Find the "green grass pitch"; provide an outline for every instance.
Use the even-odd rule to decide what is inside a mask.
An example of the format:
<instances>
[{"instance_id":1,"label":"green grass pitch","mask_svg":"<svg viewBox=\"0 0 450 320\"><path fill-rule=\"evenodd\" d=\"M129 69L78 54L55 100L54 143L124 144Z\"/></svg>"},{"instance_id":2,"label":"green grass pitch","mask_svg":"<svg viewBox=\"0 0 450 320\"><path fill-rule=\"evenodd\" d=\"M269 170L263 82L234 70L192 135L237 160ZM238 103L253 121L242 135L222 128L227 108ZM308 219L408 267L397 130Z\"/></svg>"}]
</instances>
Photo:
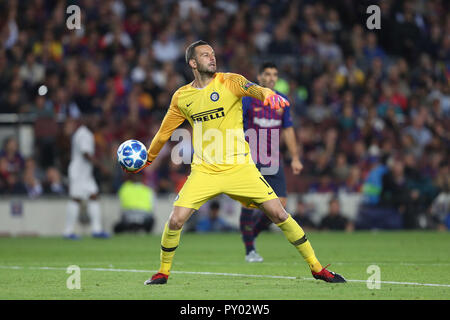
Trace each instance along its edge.
<instances>
[{"instance_id":1,"label":"green grass pitch","mask_svg":"<svg viewBox=\"0 0 450 320\"><path fill-rule=\"evenodd\" d=\"M159 267L160 236L150 235L121 235L107 240L85 237L77 242L59 238L0 238L0 299L152 299L157 300L176 299L237 299L254 300L273 299L280 300L325 299L450 299L450 233L418 232L356 232L352 234L325 232L309 232L308 236L319 259L324 265L331 263L330 270L338 272L351 282L344 284L330 284L313 279L306 264L293 246L289 244L282 233L261 233L257 241L257 249L264 258L265 262L251 264L244 261L244 251L239 234L182 234L180 245L176 252L173 268L168 284L163 286L144 286L143 282ZM66 284L69 275L65 269L70 265L78 265L81 269L81 289L68 290ZM379 265L381 284L380 289L368 289L366 281L370 275L366 269L371 265Z\"/></svg>"}]
</instances>

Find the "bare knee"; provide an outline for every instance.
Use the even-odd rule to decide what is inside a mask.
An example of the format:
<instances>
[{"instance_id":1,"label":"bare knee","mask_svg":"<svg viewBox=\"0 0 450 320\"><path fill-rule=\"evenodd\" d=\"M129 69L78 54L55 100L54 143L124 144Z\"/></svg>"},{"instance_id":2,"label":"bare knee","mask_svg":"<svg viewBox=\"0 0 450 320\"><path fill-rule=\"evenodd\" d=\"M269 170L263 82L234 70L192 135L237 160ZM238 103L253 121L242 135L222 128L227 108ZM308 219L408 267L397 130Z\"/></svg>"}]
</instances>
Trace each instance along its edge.
<instances>
[{"instance_id":1,"label":"bare knee","mask_svg":"<svg viewBox=\"0 0 450 320\"><path fill-rule=\"evenodd\" d=\"M266 210L266 213L273 223L278 224L284 222L288 217L288 215L284 208L280 205L272 208L270 210Z\"/></svg>"},{"instance_id":2,"label":"bare knee","mask_svg":"<svg viewBox=\"0 0 450 320\"><path fill-rule=\"evenodd\" d=\"M185 222L177 215L176 215L172 212L169 219L168 224L169 229L174 230L178 230L182 228Z\"/></svg>"},{"instance_id":3,"label":"bare knee","mask_svg":"<svg viewBox=\"0 0 450 320\"><path fill-rule=\"evenodd\" d=\"M284 222L288 217L288 213L287 213L279 199L274 199L266 202L261 206L260 206L269 218L273 223L278 224Z\"/></svg>"},{"instance_id":4,"label":"bare knee","mask_svg":"<svg viewBox=\"0 0 450 320\"><path fill-rule=\"evenodd\" d=\"M286 211L285 211L283 207L282 210L277 210L274 212L273 213L271 218L274 223L277 224L284 222L288 217L288 215Z\"/></svg>"}]
</instances>

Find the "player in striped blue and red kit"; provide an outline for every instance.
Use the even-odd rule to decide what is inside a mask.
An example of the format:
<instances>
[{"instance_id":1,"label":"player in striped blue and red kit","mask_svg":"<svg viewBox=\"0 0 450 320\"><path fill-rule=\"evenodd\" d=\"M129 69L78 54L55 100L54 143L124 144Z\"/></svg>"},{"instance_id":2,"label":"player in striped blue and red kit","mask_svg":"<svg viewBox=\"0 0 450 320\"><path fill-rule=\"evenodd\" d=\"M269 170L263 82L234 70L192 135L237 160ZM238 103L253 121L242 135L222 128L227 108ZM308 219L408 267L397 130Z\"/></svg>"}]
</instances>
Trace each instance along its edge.
<instances>
[{"instance_id":1,"label":"player in striped blue and red kit","mask_svg":"<svg viewBox=\"0 0 450 320\"><path fill-rule=\"evenodd\" d=\"M291 158L291 167L294 174L299 174L303 167L299 159L298 150L289 107L277 109L271 109L270 106L265 106L260 100L250 97L242 98L244 129L248 137L253 159L257 167L278 196L283 206L286 207L287 197L286 184L283 163L279 156L280 133L282 134L290 154ZM242 208L240 219L240 228L243 240L246 250L246 261L251 262L260 262L264 260L255 250L254 240L261 231L267 228L271 221L260 211L254 212L255 210L244 207ZM269 88L273 90L278 77L278 70L276 65L270 62L266 62L261 65L257 78L259 85ZM282 95L281 93L275 91L277 94Z\"/></svg>"}]
</instances>

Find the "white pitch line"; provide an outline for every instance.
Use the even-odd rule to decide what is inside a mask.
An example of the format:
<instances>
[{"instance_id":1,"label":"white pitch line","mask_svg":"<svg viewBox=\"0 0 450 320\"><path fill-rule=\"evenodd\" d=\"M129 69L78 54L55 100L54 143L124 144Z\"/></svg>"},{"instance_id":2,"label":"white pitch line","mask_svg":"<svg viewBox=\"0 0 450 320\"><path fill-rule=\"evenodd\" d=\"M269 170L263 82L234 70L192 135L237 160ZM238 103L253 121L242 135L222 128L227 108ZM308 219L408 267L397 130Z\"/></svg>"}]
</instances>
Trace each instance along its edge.
<instances>
[{"instance_id":1,"label":"white pitch line","mask_svg":"<svg viewBox=\"0 0 450 320\"><path fill-rule=\"evenodd\" d=\"M450 266L450 263L411 263L391 262L332 262L332 265L369 265L373 264L378 265L392 265L413 266ZM291 265L304 265L303 261L291 263L279 262L264 262L264 265L276 265L280 266ZM204 265L223 265L223 262L219 262L201 261L196 263ZM242 264L242 262L234 262L231 264L237 265Z\"/></svg>"},{"instance_id":2,"label":"white pitch line","mask_svg":"<svg viewBox=\"0 0 450 320\"><path fill-rule=\"evenodd\" d=\"M171 271L171 273L178 274L188 274L203 275L244 277L263 278L288 279L293 280L297 279L304 280L311 280L315 281L317 279L311 278L301 278L290 276L264 275L243 274L233 273L226 273L204 272L182 271ZM156 270L148 270L126 269L102 268L80 268L81 270L90 271L99 271L120 272L143 273L153 273L158 271ZM379 281L380 284L408 285L421 286L442 287L446 287L450 288L450 284L435 284L425 283L409 282L387 281ZM10 266L0 266L0 269L18 269L47 270L65 270L68 268L54 267L32 267ZM346 279L347 282L353 282L366 283L367 280Z\"/></svg>"},{"instance_id":3,"label":"white pitch line","mask_svg":"<svg viewBox=\"0 0 450 320\"><path fill-rule=\"evenodd\" d=\"M223 273L203 272L181 271L171 271L171 273L178 274L191 274L204 275L227 276L242 276L246 277L267 278L290 279L297 279L297 277L287 276L265 275L240 274L234 273ZM98 271L121 272L144 273L153 273L158 271L156 270L148 270L126 269L104 268L80 268L81 270L92 271ZM32 267L10 266L0 266L0 269L20 269L43 270L66 270L66 268L56 267Z\"/></svg>"}]
</instances>

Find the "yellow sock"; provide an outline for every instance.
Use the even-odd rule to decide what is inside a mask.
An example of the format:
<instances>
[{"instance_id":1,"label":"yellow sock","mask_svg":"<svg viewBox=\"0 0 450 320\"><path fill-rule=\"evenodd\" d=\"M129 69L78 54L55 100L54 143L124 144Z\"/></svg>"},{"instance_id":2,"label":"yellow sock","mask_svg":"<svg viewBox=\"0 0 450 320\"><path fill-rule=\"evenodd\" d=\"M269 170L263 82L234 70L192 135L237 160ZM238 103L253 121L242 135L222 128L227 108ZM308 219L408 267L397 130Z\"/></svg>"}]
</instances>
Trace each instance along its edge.
<instances>
[{"instance_id":1,"label":"yellow sock","mask_svg":"<svg viewBox=\"0 0 450 320\"><path fill-rule=\"evenodd\" d=\"M160 267L159 272L164 274L169 275L175 253L175 250L178 246L180 240L181 230L183 229L176 230L172 230L168 228L168 223L166 223L162 237L161 241L160 262Z\"/></svg>"},{"instance_id":2,"label":"yellow sock","mask_svg":"<svg viewBox=\"0 0 450 320\"><path fill-rule=\"evenodd\" d=\"M303 230L293 218L288 214L288 219L277 225L283 232L288 240L290 242L294 245L303 257L308 264L311 270L315 272L319 272L322 270L322 266L316 257L313 249Z\"/></svg>"}]
</instances>

